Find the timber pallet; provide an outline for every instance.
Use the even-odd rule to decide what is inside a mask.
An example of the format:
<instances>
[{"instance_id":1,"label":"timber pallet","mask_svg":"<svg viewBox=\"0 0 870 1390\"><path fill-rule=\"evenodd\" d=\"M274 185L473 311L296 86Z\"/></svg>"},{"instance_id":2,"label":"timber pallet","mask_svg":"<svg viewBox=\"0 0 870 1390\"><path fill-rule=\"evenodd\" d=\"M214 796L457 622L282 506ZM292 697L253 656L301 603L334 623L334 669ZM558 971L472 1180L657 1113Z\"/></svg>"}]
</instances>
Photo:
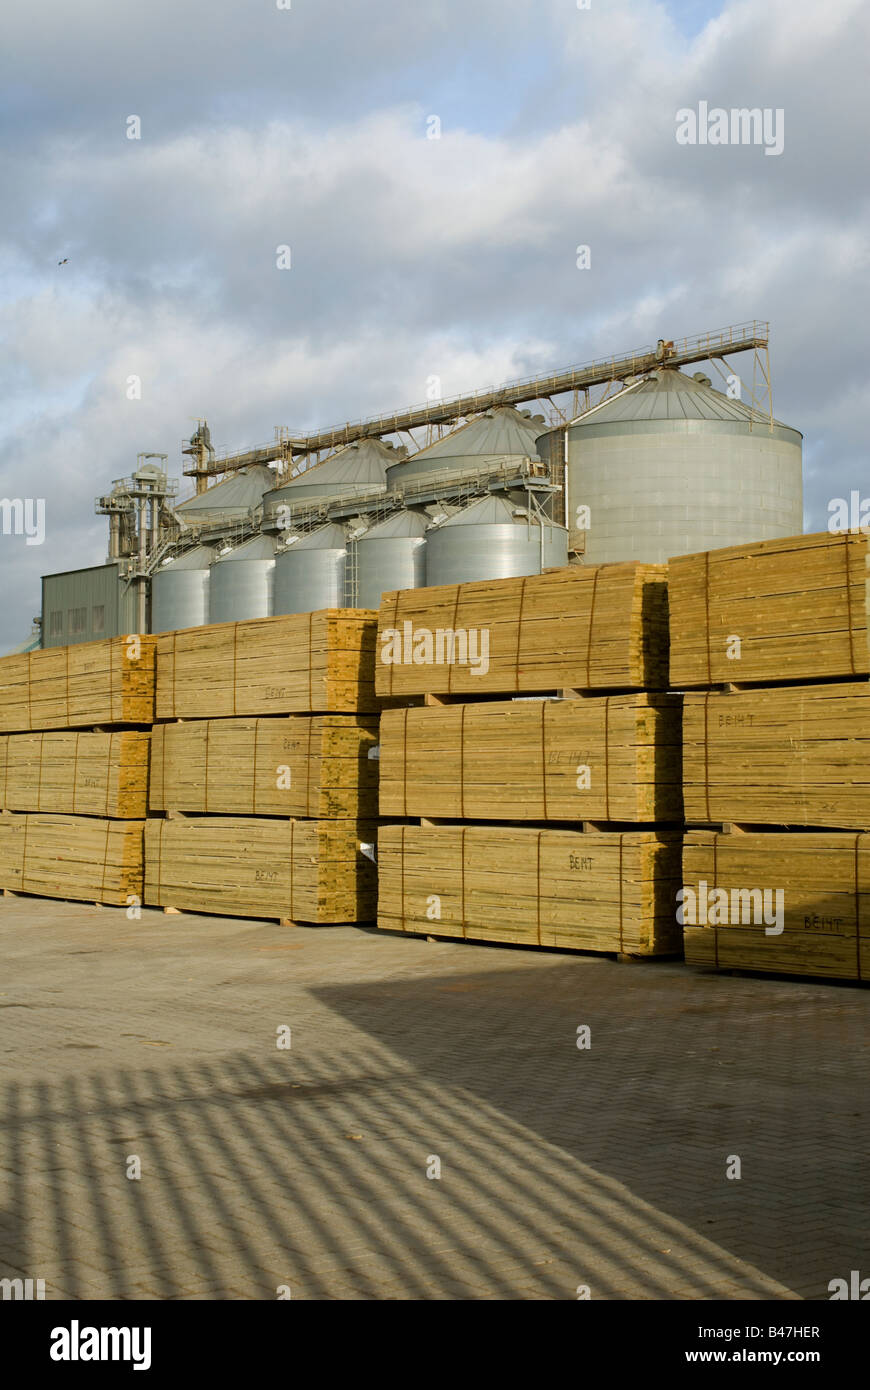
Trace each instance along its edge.
<instances>
[{"instance_id":1,"label":"timber pallet","mask_svg":"<svg viewBox=\"0 0 870 1390\"><path fill-rule=\"evenodd\" d=\"M748 681L730 681L695 684L684 682L679 689L694 694L723 694L792 688L817 685L834 686L870 682L870 673L855 673L826 676L821 678L817 675L812 675L775 679L760 679ZM580 693L598 693L593 691Z\"/></svg>"},{"instance_id":2,"label":"timber pallet","mask_svg":"<svg viewBox=\"0 0 870 1390\"><path fill-rule=\"evenodd\" d=\"M870 833L870 826L844 825L807 825L787 822L781 823L764 822L760 823L722 821L718 822L693 819L682 827L686 833L693 831L708 831L720 835L757 834L802 834L825 833L861 834Z\"/></svg>"},{"instance_id":3,"label":"timber pallet","mask_svg":"<svg viewBox=\"0 0 870 1390\"><path fill-rule=\"evenodd\" d=\"M524 820L493 817L484 822L456 817L385 817L380 818L381 828L389 825L402 826L470 828L484 826L494 829L522 829L536 831L567 831L590 834L625 834L635 832L661 832L681 833L685 828L683 822L660 822L560 820ZM694 828L710 829L715 827L703 826Z\"/></svg>"},{"instance_id":4,"label":"timber pallet","mask_svg":"<svg viewBox=\"0 0 870 1390\"><path fill-rule=\"evenodd\" d=\"M569 687L525 690L519 693L514 689L497 692L486 692L476 695L472 692L428 693L416 699L383 701L383 709L395 708L455 705L475 705L503 701L531 702L537 700L599 699L623 695L661 695L669 692L659 687L615 687L586 689Z\"/></svg>"},{"instance_id":5,"label":"timber pallet","mask_svg":"<svg viewBox=\"0 0 870 1390\"><path fill-rule=\"evenodd\" d=\"M443 935L435 936L423 931L403 930L399 928L381 927L379 931L391 936L422 940L431 943L458 944L486 948L507 949L546 955L567 956L584 956L610 960L614 962L627 964L683 961L682 952L658 953L653 956L633 952L602 949L556 946L520 941L504 941L493 938ZM362 926L372 925L356 923L349 925Z\"/></svg>"},{"instance_id":6,"label":"timber pallet","mask_svg":"<svg viewBox=\"0 0 870 1390\"><path fill-rule=\"evenodd\" d=\"M357 928L367 927L376 928L377 924L374 918L367 921L351 921L328 923L319 923L286 917L270 916L257 914L247 918L241 917L237 914L221 913L216 911L179 908L168 904L161 907L152 907L151 910L162 911L164 915L200 917L219 917L223 919L239 921L251 921L276 924L283 928L298 927L314 928L350 926Z\"/></svg>"},{"instance_id":7,"label":"timber pallet","mask_svg":"<svg viewBox=\"0 0 870 1390\"><path fill-rule=\"evenodd\" d=\"M62 902L81 907L89 907L101 910L113 910L126 913L129 905L122 904L101 902L94 899L75 898L24 891L18 889L2 888L0 894L4 898L17 898L47 902Z\"/></svg>"}]
</instances>

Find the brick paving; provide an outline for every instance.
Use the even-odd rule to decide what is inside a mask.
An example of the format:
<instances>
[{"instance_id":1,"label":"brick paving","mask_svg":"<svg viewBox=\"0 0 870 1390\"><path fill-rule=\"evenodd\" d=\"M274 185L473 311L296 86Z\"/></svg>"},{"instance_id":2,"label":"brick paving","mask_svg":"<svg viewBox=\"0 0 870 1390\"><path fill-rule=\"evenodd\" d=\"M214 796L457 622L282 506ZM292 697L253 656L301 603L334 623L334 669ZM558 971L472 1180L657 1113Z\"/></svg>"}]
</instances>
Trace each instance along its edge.
<instances>
[{"instance_id":1,"label":"brick paving","mask_svg":"<svg viewBox=\"0 0 870 1390\"><path fill-rule=\"evenodd\" d=\"M829 1279L870 1270L867 1081L870 993L845 985L713 975L670 963L619 963L607 958L405 938L358 928L282 928L270 923L144 912L137 923L113 909L11 897L0 903L0 1277L43 1278L48 1298L275 1299L283 1286L297 1299L576 1299L581 1285L602 1299L827 1299ZM590 1050L575 1046L581 1023L593 1030ZM741 1160L741 1180L725 1177L731 1155ZM282 1024L291 1028L290 1050L275 1045ZM141 1179L127 1178L129 1156L140 1159Z\"/></svg>"}]
</instances>

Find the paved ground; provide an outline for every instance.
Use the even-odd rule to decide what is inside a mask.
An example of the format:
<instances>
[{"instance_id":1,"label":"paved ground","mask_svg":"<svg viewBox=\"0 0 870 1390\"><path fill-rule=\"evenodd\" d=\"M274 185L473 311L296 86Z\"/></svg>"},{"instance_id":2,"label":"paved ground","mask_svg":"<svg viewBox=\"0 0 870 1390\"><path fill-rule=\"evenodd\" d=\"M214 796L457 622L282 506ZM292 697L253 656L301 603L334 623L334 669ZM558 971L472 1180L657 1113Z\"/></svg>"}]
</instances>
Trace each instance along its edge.
<instances>
[{"instance_id":1,"label":"paved ground","mask_svg":"<svg viewBox=\"0 0 870 1390\"><path fill-rule=\"evenodd\" d=\"M870 994L854 987L703 974L675 964L619 964L609 959L407 938L351 928L281 928L271 924L147 912L131 923L123 911L23 899L0 899L0 1277L44 1278L49 1298L275 1298L282 1285L296 1298L435 1299L475 1298L574 1299L581 1284L597 1299L826 1299L829 1279L870 1272L867 1078ZM577 1027L591 1026L591 1049L577 1050ZM730 1155L741 1160L741 1180L725 1177ZM280 1027L291 1028L290 1050L276 1047ZM141 1160L141 1178L126 1177L131 1155Z\"/></svg>"}]
</instances>

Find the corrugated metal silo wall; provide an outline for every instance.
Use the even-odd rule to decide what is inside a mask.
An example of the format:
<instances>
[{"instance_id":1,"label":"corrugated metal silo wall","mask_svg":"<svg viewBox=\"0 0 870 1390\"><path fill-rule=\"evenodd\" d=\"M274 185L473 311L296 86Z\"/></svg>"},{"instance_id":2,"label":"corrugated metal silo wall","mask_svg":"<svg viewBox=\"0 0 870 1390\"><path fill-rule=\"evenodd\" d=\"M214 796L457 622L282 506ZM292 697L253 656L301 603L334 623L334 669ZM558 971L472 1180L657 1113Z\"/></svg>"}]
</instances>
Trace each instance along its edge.
<instances>
[{"instance_id":1,"label":"corrugated metal silo wall","mask_svg":"<svg viewBox=\"0 0 870 1390\"><path fill-rule=\"evenodd\" d=\"M236 622L269 616L273 613L273 594L275 561L262 559L246 560L229 559L212 563L208 585L208 623Z\"/></svg>"},{"instance_id":2,"label":"corrugated metal silo wall","mask_svg":"<svg viewBox=\"0 0 870 1390\"><path fill-rule=\"evenodd\" d=\"M116 564L99 566L42 576L42 646L49 647L79 644L138 631L138 597L136 584L127 585L121 578Z\"/></svg>"},{"instance_id":3,"label":"corrugated metal silo wall","mask_svg":"<svg viewBox=\"0 0 870 1390\"><path fill-rule=\"evenodd\" d=\"M154 633L203 625L208 622L208 602L210 571L209 566L205 565L200 569L185 569L158 571L153 576L151 587L151 619L150 630Z\"/></svg>"},{"instance_id":4,"label":"corrugated metal silo wall","mask_svg":"<svg viewBox=\"0 0 870 1390\"><path fill-rule=\"evenodd\" d=\"M308 548L296 552L292 548L278 556L275 569L273 610L275 614L303 613L324 608L345 606L345 576L346 550L333 547L320 549Z\"/></svg>"},{"instance_id":5,"label":"corrugated metal silo wall","mask_svg":"<svg viewBox=\"0 0 870 1390\"><path fill-rule=\"evenodd\" d=\"M587 564L620 561L664 562L671 556L798 534L803 530L801 444L760 429L711 428L707 421L681 421L668 428L657 422L650 430L639 423L618 433L614 428L577 430L576 437L569 433L567 470L570 505L585 504L592 513L584 551Z\"/></svg>"},{"instance_id":6,"label":"corrugated metal silo wall","mask_svg":"<svg viewBox=\"0 0 870 1390\"><path fill-rule=\"evenodd\" d=\"M544 526L543 531L535 524L483 524L445 526L431 532L426 549L426 584L436 585L515 577L540 573L544 568L561 567L567 564L567 535L564 529Z\"/></svg>"},{"instance_id":7,"label":"corrugated metal silo wall","mask_svg":"<svg viewBox=\"0 0 870 1390\"><path fill-rule=\"evenodd\" d=\"M401 589L422 587L426 583L425 539L421 537L393 537L367 540L363 538L353 544L356 550L356 573L357 591L355 597L356 607L375 609L379 607L382 593Z\"/></svg>"}]
</instances>

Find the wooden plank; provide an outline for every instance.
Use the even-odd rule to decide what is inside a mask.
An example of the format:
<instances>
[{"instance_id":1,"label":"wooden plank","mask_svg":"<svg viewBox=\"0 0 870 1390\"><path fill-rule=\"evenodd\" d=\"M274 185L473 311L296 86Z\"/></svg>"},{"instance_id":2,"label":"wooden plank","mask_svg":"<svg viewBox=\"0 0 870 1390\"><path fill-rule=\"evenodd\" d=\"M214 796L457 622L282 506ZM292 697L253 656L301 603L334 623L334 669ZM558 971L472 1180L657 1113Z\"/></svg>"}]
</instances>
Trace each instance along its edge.
<instances>
[{"instance_id":1,"label":"wooden plank","mask_svg":"<svg viewBox=\"0 0 870 1390\"><path fill-rule=\"evenodd\" d=\"M687 821L697 823L721 822L862 829L870 827L870 682L855 682L761 688L726 693L686 694L684 701L684 796Z\"/></svg>"},{"instance_id":2,"label":"wooden plank","mask_svg":"<svg viewBox=\"0 0 870 1390\"><path fill-rule=\"evenodd\" d=\"M286 615L227 624L209 625L159 635L157 642L157 686L156 707L158 719L299 713L376 711L374 691L374 657L377 615L373 610L331 609L310 614Z\"/></svg>"},{"instance_id":3,"label":"wooden plank","mask_svg":"<svg viewBox=\"0 0 870 1390\"><path fill-rule=\"evenodd\" d=\"M683 884L695 897L683 901L686 963L728 968L850 979L870 978L870 836L827 832L760 832L725 836L694 830L686 834L683 855ZM783 914L778 922L776 910L778 890ZM762 917L764 891L768 893L766 918Z\"/></svg>"},{"instance_id":4,"label":"wooden plank","mask_svg":"<svg viewBox=\"0 0 870 1390\"><path fill-rule=\"evenodd\" d=\"M58 729L119 724L150 724L154 717L155 660L156 638L136 635L70 646L48 648L0 659L0 732L24 732L37 729Z\"/></svg>"},{"instance_id":5,"label":"wooden plank","mask_svg":"<svg viewBox=\"0 0 870 1390\"><path fill-rule=\"evenodd\" d=\"M123 905L141 901L143 885L143 821L115 820L94 817L35 813L0 816L0 885L11 890L51 897Z\"/></svg>"},{"instance_id":6,"label":"wooden plank","mask_svg":"<svg viewBox=\"0 0 870 1390\"><path fill-rule=\"evenodd\" d=\"M680 688L716 685L724 682L749 683L846 678L870 673L865 606L867 538L862 534L824 532L676 557L669 562L669 595L671 638L671 685Z\"/></svg>"},{"instance_id":7,"label":"wooden plank","mask_svg":"<svg viewBox=\"0 0 870 1390\"><path fill-rule=\"evenodd\" d=\"M667 685L667 566L627 564L569 567L542 575L384 593L380 610L376 690L382 698L436 693L474 696L486 693L545 692L568 687L595 689L658 689Z\"/></svg>"},{"instance_id":8,"label":"wooden plank","mask_svg":"<svg viewBox=\"0 0 870 1390\"><path fill-rule=\"evenodd\" d=\"M156 725L153 731L150 803L151 811L177 810L194 813L309 816L315 818L367 819L377 816L378 762L368 756L378 742L377 716L336 715L253 718L249 716Z\"/></svg>"},{"instance_id":9,"label":"wooden plank","mask_svg":"<svg viewBox=\"0 0 870 1390\"><path fill-rule=\"evenodd\" d=\"M675 822L682 820L680 721L680 696L636 694L571 700L515 700L386 711L381 714L380 809L382 816L419 816L468 820Z\"/></svg>"},{"instance_id":10,"label":"wooden plank","mask_svg":"<svg viewBox=\"0 0 870 1390\"><path fill-rule=\"evenodd\" d=\"M0 808L16 811L40 811L143 820L147 813L150 734L144 731L89 732L77 731L47 731L0 736Z\"/></svg>"},{"instance_id":11,"label":"wooden plank","mask_svg":"<svg viewBox=\"0 0 870 1390\"><path fill-rule=\"evenodd\" d=\"M369 822L224 817L211 815L169 820L149 819L145 829L145 903L156 906L170 906L195 912L325 923L374 920L376 909L375 867L362 847L376 841L376 824Z\"/></svg>"},{"instance_id":12,"label":"wooden plank","mask_svg":"<svg viewBox=\"0 0 870 1390\"><path fill-rule=\"evenodd\" d=\"M675 920L675 893L679 881L681 836L677 833L648 831L590 834L568 830L539 830L501 826L444 826L432 827L387 825L379 833L378 927L437 936L644 955L669 954L680 951L680 933Z\"/></svg>"}]
</instances>

